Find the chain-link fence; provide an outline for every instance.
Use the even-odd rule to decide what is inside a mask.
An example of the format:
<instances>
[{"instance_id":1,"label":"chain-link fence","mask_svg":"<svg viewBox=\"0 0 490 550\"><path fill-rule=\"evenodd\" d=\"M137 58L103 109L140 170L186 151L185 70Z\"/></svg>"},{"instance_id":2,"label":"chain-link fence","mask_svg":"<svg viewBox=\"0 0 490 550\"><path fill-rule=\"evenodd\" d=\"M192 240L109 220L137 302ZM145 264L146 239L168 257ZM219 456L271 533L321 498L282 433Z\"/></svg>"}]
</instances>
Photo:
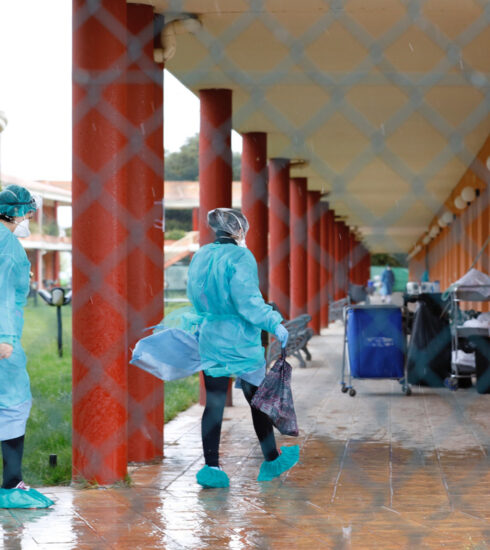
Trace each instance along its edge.
<instances>
[{"instance_id":1,"label":"chain-link fence","mask_svg":"<svg viewBox=\"0 0 490 550\"><path fill-rule=\"evenodd\" d=\"M447 283L470 268L467 262L488 236L488 201L489 109L488 60L490 5L483 0L446 2L409 0L370 3L336 0L299 3L258 1L228 3L172 1L156 3L161 17L154 18L151 7L98 0L77 0L74 4L74 371L74 465L84 475L112 479L124 471L127 454L127 395L129 391L129 435L137 444L157 447L161 387L135 378L129 388L126 376L128 337L132 342L140 329L157 321L163 304L161 241L158 224L162 219L162 68L153 62L153 46L172 72L193 90L226 90L226 106L205 93L207 106L202 116L201 205L231 207L231 165L230 132L232 126L245 136L258 132L268 136L260 151L264 161L249 176L262 184L248 186L245 203L266 205L256 220L262 231L248 244L253 252L257 239L269 240L268 254L259 258L263 284L268 281L269 299L276 300L285 317L291 316L291 298L294 289L294 315L310 313L317 329L325 320L325 306L349 294L349 283L367 283L366 262L369 252L410 252L425 235L435 275L442 279L437 263L440 255L450 258L453 267L444 276ZM423 352L425 365L451 344L445 331ZM467 186L478 190L470 207L457 208L454 201ZM452 221L439 231L430 231L447 211ZM488 271L488 250L484 251L478 267ZM265 178L267 158L271 160L268 185ZM291 196L295 195L295 215L291 215ZM487 461L488 448L478 450ZM299 248L303 261L294 261ZM205 230L203 208L200 229ZM451 424L447 423L447 437L451 437Z\"/></svg>"}]
</instances>

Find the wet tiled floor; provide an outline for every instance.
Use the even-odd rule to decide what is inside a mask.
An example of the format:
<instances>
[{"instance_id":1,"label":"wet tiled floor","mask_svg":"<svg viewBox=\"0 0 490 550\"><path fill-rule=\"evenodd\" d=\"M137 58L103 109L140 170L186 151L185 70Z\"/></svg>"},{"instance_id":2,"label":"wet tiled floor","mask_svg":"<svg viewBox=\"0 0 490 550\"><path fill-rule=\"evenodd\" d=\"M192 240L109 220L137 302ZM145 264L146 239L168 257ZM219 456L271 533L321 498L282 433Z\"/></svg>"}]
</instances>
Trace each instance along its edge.
<instances>
[{"instance_id":1,"label":"wet tiled floor","mask_svg":"<svg viewBox=\"0 0 490 550\"><path fill-rule=\"evenodd\" d=\"M5 549L207 549L401 549L453 549L476 550L490 549L490 395L480 395L472 388L452 393L445 389L413 388L412 396L404 397L396 380L356 381L357 395L353 398L339 392L342 328L332 327L321 336L314 339L310 346L313 358L307 369L293 368L293 388L300 429L300 438L277 437L281 444L301 444L301 463L280 479L265 483L255 481L262 458L254 436L247 404L239 392L234 390L234 407L226 409L222 440L222 464L230 477L230 489L203 490L195 481L195 474L202 465L200 434L200 408L197 404L165 427L165 458L161 463L131 467L132 487L91 489L45 488L43 492L55 500L55 507L46 511L0 511L1 540Z\"/></svg>"}]
</instances>

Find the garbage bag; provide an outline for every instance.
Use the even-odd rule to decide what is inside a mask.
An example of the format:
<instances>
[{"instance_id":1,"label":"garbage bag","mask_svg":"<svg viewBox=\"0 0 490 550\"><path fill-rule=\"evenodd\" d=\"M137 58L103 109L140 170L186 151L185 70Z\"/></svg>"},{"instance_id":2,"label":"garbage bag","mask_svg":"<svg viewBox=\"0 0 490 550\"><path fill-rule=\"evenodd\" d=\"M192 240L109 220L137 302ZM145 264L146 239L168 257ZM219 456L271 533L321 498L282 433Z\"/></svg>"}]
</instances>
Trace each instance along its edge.
<instances>
[{"instance_id":1,"label":"garbage bag","mask_svg":"<svg viewBox=\"0 0 490 550\"><path fill-rule=\"evenodd\" d=\"M286 360L284 350L282 354L266 375L262 383L257 390L252 400L252 406L266 414L271 420L274 426L284 435L298 436L298 428L291 387L291 366Z\"/></svg>"},{"instance_id":2,"label":"garbage bag","mask_svg":"<svg viewBox=\"0 0 490 550\"><path fill-rule=\"evenodd\" d=\"M446 299L451 291L456 290L458 296L461 300L480 301L486 300L490 298L490 276L474 268L472 268L462 277L451 285L445 292L443 298Z\"/></svg>"},{"instance_id":3,"label":"garbage bag","mask_svg":"<svg viewBox=\"0 0 490 550\"><path fill-rule=\"evenodd\" d=\"M186 377L202 370L202 366L199 351L198 337L180 329L172 328L159 331L138 341L133 351L132 358L130 364L146 371L164 381L170 381Z\"/></svg>"},{"instance_id":4,"label":"garbage bag","mask_svg":"<svg viewBox=\"0 0 490 550\"><path fill-rule=\"evenodd\" d=\"M419 296L419 306L415 314L410 342L407 355L407 367L408 383L436 387L443 387L445 378L449 376L451 371L451 338L449 320L444 313L445 304L440 294L425 294Z\"/></svg>"}]
</instances>

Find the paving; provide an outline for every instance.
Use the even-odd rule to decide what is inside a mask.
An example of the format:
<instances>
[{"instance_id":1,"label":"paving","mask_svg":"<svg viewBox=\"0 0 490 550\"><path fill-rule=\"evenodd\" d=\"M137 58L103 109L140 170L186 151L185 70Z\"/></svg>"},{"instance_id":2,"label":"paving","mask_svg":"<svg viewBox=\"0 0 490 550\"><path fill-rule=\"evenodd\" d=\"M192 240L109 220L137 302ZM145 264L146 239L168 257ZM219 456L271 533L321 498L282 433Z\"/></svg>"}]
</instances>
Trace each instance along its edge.
<instances>
[{"instance_id":1,"label":"paving","mask_svg":"<svg viewBox=\"0 0 490 550\"><path fill-rule=\"evenodd\" d=\"M0 511L0 545L7 549L170 549L174 550L229 549L439 549L490 550L490 395L479 395L473 387L452 392L444 388L415 387L409 398L402 393L397 380L356 380L356 397L341 393L339 386L343 327L335 323L312 340L309 346L313 357L306 370L293 363L293 389L300 430L299 438L277 436L280 445L300 444L302 453L298 465L275 481L259 483L256 479L262 458L253 431L248 406L239 390L234 390L234 406L226 409L221 445L222 465L230 478L229 489L203 489L195 482L195 474L203 465L200 436L201 406L195 405L165 426L165 458L157 463L131 466L132 487L77 489L69 487L42 488L55 502L53 509Z\"/></svg>"}]
</instances>

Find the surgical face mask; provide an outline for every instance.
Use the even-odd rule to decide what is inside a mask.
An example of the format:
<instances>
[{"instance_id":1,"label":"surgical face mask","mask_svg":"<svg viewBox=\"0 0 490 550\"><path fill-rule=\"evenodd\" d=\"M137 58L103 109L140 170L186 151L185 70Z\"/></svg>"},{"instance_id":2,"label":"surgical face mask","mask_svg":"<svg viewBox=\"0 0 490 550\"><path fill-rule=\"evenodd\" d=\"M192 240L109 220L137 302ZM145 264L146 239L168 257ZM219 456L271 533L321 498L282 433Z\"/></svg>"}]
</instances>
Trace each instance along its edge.
<instances>
[{"instance_id":1,"label":"surgical face mask","mask_svg":"<svg viewBox=\"0 0 490 550\"><path fill-rule=\"evenodd\" d=\"M29 227L29 219L25 219L20 222L13 222L17 224L13 232L14 235L20 238L25 238L30 236L31 234Z\"/></svg>"},{"instance_id":2,"label":"surgical face mask","mask_svg":"<svg viewBox=\"0 0 490 550\"><path fill-rule=\"evenodd\" d=\"M243 248L247 248L245 235L244 232L242 232L239 239L236 240L238 246Z\"/></svg>"}]
</instances>

